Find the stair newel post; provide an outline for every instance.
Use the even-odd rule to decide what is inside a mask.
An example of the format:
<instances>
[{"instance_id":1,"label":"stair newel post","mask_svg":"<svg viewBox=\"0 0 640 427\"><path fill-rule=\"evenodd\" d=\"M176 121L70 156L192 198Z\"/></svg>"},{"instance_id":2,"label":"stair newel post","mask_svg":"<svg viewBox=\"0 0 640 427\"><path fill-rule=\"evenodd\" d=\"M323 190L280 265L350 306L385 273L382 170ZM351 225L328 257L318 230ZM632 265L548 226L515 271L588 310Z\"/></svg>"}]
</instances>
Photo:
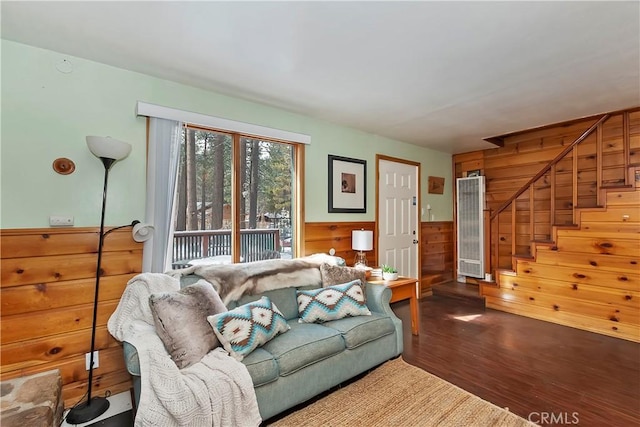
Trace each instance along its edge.
<instances>
[{"instance_id":1,"label":"stair newel post","mask_svg":"<svg viewBox=\"0 0 640 427\"><path fill-rule=\"evenodd\" d=\"M556 199L557 195L556 176L557 165L555 164L551 166L549 173L550 175L550 210L549 217L550 219L549 224L551 228L556 222ZM551 237L549 234L549 240Z\"/></svg>"},{"instance_id":2,"label":"stair newel post","mask_svg":"<svg viewBox=\"0 0 640 427\"><path fill-rule=\"evenodd\" d=\"M495 232L494 255L494 262L492 270L499 268L500 264L499 252L500 244L500 222L499 215L494 218L495 220L494 229L495 227Z\"/></svg>"},{"instance_id":3,"label":"stair newel post","mask_svg":"<svg viewBox=\"0 0 640 427\"><path fill-rule=\"evenodd\" d=\"M572 206L572 223L576 224L577 218L578 196L578 152L579 146L575 145L572 151Z\"/></svg>"},{"instance_id":4,"label":"stair newel post","mask_svg":"<svg viewBox=\"0 0 640 427\"><path fill-rule=\"evenodd\" d=\"M517 203L517 199L512 201L511 206L511 222L510 226L511 238L512 270L515 270L516 265L515 264L515 260L513 256L516 254L516 219L517 211L516 207Z\"/></svg>"},{"instance_id":5,"label":"stair newel post","mask_svg":"<svg viewBox=\"0 0 640 427\"><path fill-rule=\"evenodd\" d=\"M603 192L602 188L603 174L603 135L602 124L598 124L596 131L596 171L597 169L596 178L596 202L597 206L603 206Z\"/></svg>"},{"instance_id":6,"label":"stair newel post","mask_svg":"<svg viewBox=\"0 0 640 427\"><path fill-rule=\"evenodd\" d=\"M630 168L630 123L629 112L627 111L623 113L623 154L625 185L632 185L634 182L634 172L633 168Z\"/></svg>"},{"instance_id":7,"label":"stair newel post","mask_svg":"<svg viewBox=\"0 0 640 427\"><path fill-rule=\"evenodd\" d=\"M529 240L530 244L529 245L529 251L531 255L533 252L533 242L535 239L535 211L534 207L535 201L535 186L533 182L529 188Z\"/></svg>"}]
</instances>

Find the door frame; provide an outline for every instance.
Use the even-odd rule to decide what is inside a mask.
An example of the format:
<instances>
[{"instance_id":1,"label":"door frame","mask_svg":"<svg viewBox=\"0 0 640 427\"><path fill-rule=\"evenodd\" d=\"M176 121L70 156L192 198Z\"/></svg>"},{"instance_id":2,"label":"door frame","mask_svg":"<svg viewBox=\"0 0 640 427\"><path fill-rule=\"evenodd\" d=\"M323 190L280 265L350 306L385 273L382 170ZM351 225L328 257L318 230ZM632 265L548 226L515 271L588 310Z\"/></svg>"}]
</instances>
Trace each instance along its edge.
<instances>
[{"instance_id":1,"label":"door frame","mask_svg":"<svg viewBox=\"0 0 640 427\"><path fill-rule=\"evenodd\" d=\"M416 279L421 283L422 277L421 249L422 245L421 232L421 214L422 210L421 205L421 163L400 158L380 154L376 154L375 207L375 221L374 230L376 241L377 259L380 260L379 227L379 219L380 215L379 210L380 166L381 160L403 164L417 167L417 199L416 222L416 237L418 241L417 248L417 257L416 261L417 275Z\"/></svg>"}]
</instances>

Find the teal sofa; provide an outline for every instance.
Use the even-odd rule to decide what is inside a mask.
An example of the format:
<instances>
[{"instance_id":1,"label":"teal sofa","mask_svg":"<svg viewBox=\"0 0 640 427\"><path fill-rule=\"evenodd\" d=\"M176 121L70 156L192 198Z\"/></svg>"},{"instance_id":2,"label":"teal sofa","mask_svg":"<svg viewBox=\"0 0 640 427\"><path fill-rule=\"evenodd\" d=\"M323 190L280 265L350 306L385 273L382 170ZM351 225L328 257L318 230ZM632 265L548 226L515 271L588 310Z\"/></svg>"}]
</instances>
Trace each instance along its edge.
<instances>
[{"instance_id":1,"label":"teal sofa","mask_svg":"<svg viewBox=\"0 0 640 427\"><path fill-rule=\"evenodd\" d=\"M264 295L268 296L281 311L291 327L286 333L277 336L245 357L242 362L247 368L253 382L261 418L266 420L312 398L317 395L401 354L403 349L402 321L395 316L390 307L391 290L382 285L366 283L367 305L372 314L368 316L351 317L322 323L298 323L296 289L310 289L310 287L294 287L271 290L259 295L247 296L228 305L229 309L258 299ZM140 390L140 367L135 347L124 341L125 362L129 373L133 376L135 400L139 402Z\"/></svg>"}]
</instances>

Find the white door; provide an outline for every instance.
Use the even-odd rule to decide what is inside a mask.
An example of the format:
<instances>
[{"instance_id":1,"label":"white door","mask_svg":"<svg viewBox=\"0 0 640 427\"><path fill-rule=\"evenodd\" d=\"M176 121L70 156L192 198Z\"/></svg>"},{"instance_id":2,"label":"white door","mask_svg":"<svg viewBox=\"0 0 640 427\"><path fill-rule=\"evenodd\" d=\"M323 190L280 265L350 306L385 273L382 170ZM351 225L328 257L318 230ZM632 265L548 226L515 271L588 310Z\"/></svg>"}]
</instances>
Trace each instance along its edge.
<instances>
[{"instance_id":1,"label":"white door","mask_svg":"<svg viewBox=\"0 0 640 427\"><path fill-rule=\"evenodd\" d=\"M396 267L401 276L419 278L418 251L419 225L418 221L419 203L419 164L407 163L383 159L378 159L378 228L379 232L378 241L378 261L380 265L385 264Z\"/></svg>"}]
</instances>

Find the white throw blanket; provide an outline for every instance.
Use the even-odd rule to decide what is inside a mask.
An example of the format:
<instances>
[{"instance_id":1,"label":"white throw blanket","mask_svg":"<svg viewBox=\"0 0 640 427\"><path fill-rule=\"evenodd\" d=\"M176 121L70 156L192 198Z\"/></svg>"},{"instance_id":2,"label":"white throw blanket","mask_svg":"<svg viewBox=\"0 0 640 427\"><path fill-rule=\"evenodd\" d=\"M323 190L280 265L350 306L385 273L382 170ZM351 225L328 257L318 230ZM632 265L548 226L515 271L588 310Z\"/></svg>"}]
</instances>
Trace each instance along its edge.
<instances>
[{"instance_id":1,"label":"white throw blanket","mask_svg":"<svg viewBox=\"0 0 640 427\"><path fill-rule=\"evenodd\" d=\"M150 293L173 291L179 290L179 280L163 274L145 273L133 278L129 281L116 310L108 321L109 332L120 341L127 341L137 348L141 372L141 392L135 422L135 426L258 426L261 421L252 380L245 366L231 357L221 348L211 351L200 362L179 371L156 333L152 315L148 302Z\"/></svg>"}]
</instances>

